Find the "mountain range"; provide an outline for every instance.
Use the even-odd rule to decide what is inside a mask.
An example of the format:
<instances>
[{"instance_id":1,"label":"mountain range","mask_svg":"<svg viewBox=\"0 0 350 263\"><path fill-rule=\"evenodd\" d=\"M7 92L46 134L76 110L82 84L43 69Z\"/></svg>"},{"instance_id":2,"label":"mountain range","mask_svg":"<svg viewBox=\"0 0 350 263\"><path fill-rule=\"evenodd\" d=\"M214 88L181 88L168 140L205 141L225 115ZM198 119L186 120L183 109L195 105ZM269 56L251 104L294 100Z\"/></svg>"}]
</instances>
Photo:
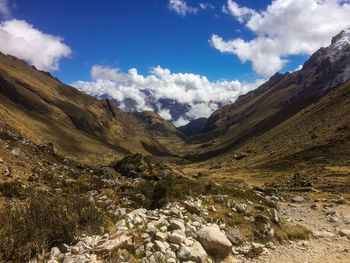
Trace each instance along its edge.
<instances>
[{"instance_id":1,"label":"mountain range","mask_svg":"<svg viewBox=\"0 0 350 263\"><path fill-rule=\"evenodd\" d=\"M253 160L281 160L299 153L312 155L324 151L328 151L340 144L347 146L350 133L350 105L349 101L350 71L350 30L345 30L334 37L330 46L321 48L310 57L299 71L284 74L276 73L265 83L256 89L239 97L235 103L227 105L213 112L208 119L202 118L194 121L178 129L154 112L122 112L109 98L97 99L61 82L46 72L40 71L21 60L9 55L0 54L0 120L2 124L14 127L27 136L39 142L51 142L63 153L71 158L88 161L109 161L136 152L151 155L179 158L183 160L202 161L223 156L229 157L242 152L248 153L247 161L255 153ZM337 152L345 158L348 146ZM172 110L173 105L168 102L170 111L181 111L181 107Z\"/></svg>"}]
</instances>

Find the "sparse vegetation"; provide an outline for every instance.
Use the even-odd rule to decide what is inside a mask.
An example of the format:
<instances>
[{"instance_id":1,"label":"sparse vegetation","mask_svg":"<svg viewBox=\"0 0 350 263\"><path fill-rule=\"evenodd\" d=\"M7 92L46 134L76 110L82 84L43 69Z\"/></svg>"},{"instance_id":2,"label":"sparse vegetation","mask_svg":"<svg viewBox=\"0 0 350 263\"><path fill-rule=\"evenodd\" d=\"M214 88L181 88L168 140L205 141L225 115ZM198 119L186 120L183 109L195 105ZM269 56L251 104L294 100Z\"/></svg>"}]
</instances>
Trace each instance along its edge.
<instances>
[{"instance_id":1,"label":"sparse vegetation","mask_svg":"<svg viewBox=\"0 0 350 263\"><path fill-rule=\"evenodd\" d=\"M75 241L77 237L83 233L89 234L94 233L102 233L104 225L104 217L103 212L76 193L67 195L63 198L60 196L52 197L46 193L40 192L29 194L25 202L14 206L3 207L0 211L0 261L27 262L35 255L44 251L48 251L51 247L63 244L63 243L70 244Z\"/></svg>"}]
</instances>

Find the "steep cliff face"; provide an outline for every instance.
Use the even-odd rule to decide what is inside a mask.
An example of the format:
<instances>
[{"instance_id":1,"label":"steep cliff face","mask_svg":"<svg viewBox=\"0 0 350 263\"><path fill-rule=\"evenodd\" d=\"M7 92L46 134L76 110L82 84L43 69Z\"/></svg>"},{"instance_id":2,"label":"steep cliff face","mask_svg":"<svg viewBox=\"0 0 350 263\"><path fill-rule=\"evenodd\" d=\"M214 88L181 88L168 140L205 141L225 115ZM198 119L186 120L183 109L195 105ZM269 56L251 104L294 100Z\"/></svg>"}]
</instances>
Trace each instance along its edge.
<instances>
[{"instance_id":1,"label":"steep cliff face","mask_svg":"<svg viewBox=\"0 0 350 263\"><path fill-rule=\"evenodd\" d=\"M147 133L126 114L119 110L114 103L108 100L99 100L61 82L53 77L48 73L37 70L33 67L29 67L27 63L12 56L0 54L0 122L18 128L25 135L41 142L51 142L64 154L71 157L91 162L99 158L105 161L124 156L130 153L140 152L146 154L167 154L167 150Z\"/></svg>"}]
</instances>

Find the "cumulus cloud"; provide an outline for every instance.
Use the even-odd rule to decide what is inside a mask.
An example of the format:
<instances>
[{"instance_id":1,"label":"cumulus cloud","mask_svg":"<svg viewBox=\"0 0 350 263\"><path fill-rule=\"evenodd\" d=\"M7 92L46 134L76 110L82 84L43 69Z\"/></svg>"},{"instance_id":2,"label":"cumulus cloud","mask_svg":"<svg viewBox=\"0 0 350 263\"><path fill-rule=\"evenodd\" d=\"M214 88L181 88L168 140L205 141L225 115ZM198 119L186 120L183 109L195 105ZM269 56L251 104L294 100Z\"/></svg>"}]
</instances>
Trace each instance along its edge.
<instances>
[{"instance_id":1,"label":"cumulus cloud","mask_svg":"<svg viewBox=\"0 0 350 263\"><path fill-rule=\"evenodd\" d=\"M170 110L168 109L162 109L157 113L164 119L170 121L172 119L172 115L170 114Z\"/></svg>"},{"instance_id":2,"label":"cumulus cloud","mask_svg":"<svg viewBox=\"0 0 350 263\"><path fill-rule=\"evenodd\" d=\"M170 0L168 6L168 8L172 11L176 12L179 15L184 17L185 16L188 14L195 14L198 12L198 8L188 6L186 1L182 0Z\"/></svg>"},{"instance_id":3,"label":"cumulus cloud","mask_svg":"<svg viewBox=\"0 0 350 263\"><path fill-rule=\"evenodd\" d=\"M0 14L3 18L8 19L11 17L11 12L8 5L8 0L0 0Z\"/></svg>"},{"instance_id":4,"label":"cumulus cloud","mask_svg":"<svg viewBox=\"0 0 350 263\"><path fill-rule=\"evenodd\" d=\"M148 110L152 110L158 113L164 118L172 121L175 125L179 125L194 119L201 117L207 117L217 108L225 104L232 103L242 94L254 89L264 82L261 79L253 83L242 83L237 80L233 81L221 81L211 82L204 76L186 73L173 73L168 69L159 66L152 68L148 76L140 75L135 68L130 69L127 73L123 73L118 69L96 65L91 68L91 82L78 81L72 84L76 88L96 97L108 97L117 101L121 110L127 110L127 102L133 101L135 110L139 111ZM186 105L186 111L182 114L180 119L174 116L169 108L162 104L162 100L166 100L171 101L173 105Z\"/></svg>"},{"instance_id":5,"label":"cumulus cloud","mask_svg":"<svg viewBox=\"0 0 350 263\"><path fill-rule=\"evenodd\" d=\"M232 0L228 0L227 4L223 8L223 12L228 13L234 17L248 29L254 33L256 37L249 41L238 38L226 41L216 34L211 36L210 44L221 52L237 55L242 62L251 61L254 71L263 76L268 76L281 69L287 64L289 55L309 55L316 51L319 47L329 45L332 37L344 29L348 28L350 24L349 16L350 12L350 0L273 0L271 4L267 6L266 10L261 11L257 11L248 7L240 6Z\"/></svg>"},{"instance_id":6,"label":"cumulus cloud","mask_svg":"<svg viewBox=\"0 0 350 263\"><path fill-rule=\"evenodd\" d=\"M189 123L190 122L189 120L182 117L178 118L175 122L174 120L173 124L175 127L180 127L185 125Z\"/></svg>"},{"instance_id":7,"label":"cumulus cloud","mask_svg":"<svg viewBox=\"0 0 350 263\"><path fill-rule=\"evenodd\" d=\"M59 66L59 60L63 57L67 57L71 54L71 50L67 45L63 43L63 38L43 33L25 21L13 19L6 21L0 23L0 51L6 54L10 54L25 60L34 65L39 69L49 71L58 70Z\"/></svg>"}]
</instances>

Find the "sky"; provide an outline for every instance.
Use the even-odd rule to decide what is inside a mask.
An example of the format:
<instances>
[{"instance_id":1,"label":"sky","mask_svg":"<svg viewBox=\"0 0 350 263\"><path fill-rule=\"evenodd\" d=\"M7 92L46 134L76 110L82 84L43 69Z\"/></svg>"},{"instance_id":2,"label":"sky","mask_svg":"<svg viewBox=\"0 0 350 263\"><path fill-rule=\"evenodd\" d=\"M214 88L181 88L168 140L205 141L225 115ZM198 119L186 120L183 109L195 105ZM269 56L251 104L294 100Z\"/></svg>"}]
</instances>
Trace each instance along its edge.
<instances>
[{"instance_id":1,"label":"sky","mask_svg":"<svg viewBox=\"0 0 350 263\"><path fill-rule=\"evenodd\" d=\"M255 88L277 71L281 72L294 71L307 60L310 55L322 46L330 45L331 37L350 26L350 0L215 0L114 0L75 0L0 0L0 51L6 54L11 54L23 59L42 70L49 71L60 80L88 93L97 96L105 94L121 102L128 98L136 100L137 110L154 110L175 124L180 125L199 117L206 117L221 105L234 102L238 96ZM172 99L179 103L189 104L189 109L181 119L174 120L170 112L159 103L151 107L146 97L151 95L156 102L161 99Z\"/></svg>"}]
</instances>

